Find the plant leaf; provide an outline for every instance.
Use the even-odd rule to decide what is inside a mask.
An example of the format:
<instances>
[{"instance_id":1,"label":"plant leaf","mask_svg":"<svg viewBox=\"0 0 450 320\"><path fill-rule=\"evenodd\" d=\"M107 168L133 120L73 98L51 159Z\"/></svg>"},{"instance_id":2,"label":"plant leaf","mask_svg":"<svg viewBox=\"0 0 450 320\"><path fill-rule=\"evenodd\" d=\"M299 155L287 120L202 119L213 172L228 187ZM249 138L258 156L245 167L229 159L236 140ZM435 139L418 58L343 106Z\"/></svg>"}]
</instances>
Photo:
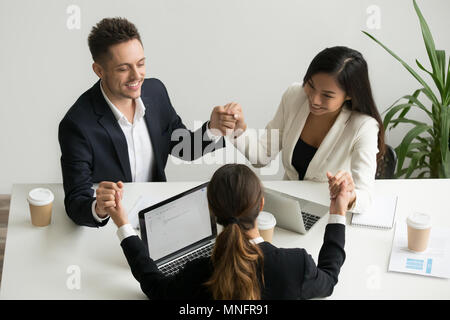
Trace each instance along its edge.
<instances>
[{"instance_id":1,"label":"plant leaf","mask_svg":"<svg viewBox=\"0 0 450 320\"><path fill-rule=\"evenodd\" d=\"M430 76L434 81L437 87L439 92L441 95L442 98L444 90L443 85L443 83L442 85L440 80L439 80L435 74L425 69L420 62L416 59L416 63L420 69L421 69L430 75Z\"/></svg>"},{"instance_id":2,"label":"plant leaf","mask_svg":"<svg viewBox=\"0 0 450 320\"><path fill-rule=\"evenodd\" d=\"M420 179L421 179L426 175L424 174L428 173L430 172L426 170L422 172L415 178Z\"/></svg>"},{"instance_id":3,"label":"plant leaf","mask_svg":"<svg viewBox=\"0 0 450 320\"><path fill-rule=\"evenodd\" d=\"M405 103L407 104L402 104L395 106L393 106L389 112L386 115L383 121L383 124L385 128L389 127L387 126L393 121L391 120L396 113L403 109L407 109L409 110L412 105L415 105L412 103ZM395 127L395 126L396 125L392 126Z\"/></svg>"},{"instance_id":4,"label":"plant leaf","mask_svg":"<svg viewBox=\"0 0 450 320\"><path fill-rule=\"evenodd\" d=\"M410 119L406 118L397 118L395 119L390 121L390 123L398 124L399 123L407 123L412 124L416 126L423 125L427 125L426 123ZM427 126L431 129L433 128L431 126Z\"/></svg>"},{"instance_id":5,"label":"plant leaf","mask_svg":"<svg viewBox=\"0 0 450 320\"><path fill-rule=\"evenodd\" d=\"M404 108L398 118L404 118L406 114L410 111L412 105L412 100L410 99L408 99L408 103L411 104L410 106ZM394 113L390 116L389 117L387 116L386 115L385 120L383 123L385 128L386 128L392 117L396 112L392 112ZM423 88L421 89L417 89L412 95L413 97L417 99L418 95L422 92ZM397 102L404 98L406 99L407 98L403 97L399 99L384 112L385 113L392 109ZM397 123L396 123L390 128L392 129L396 127L397 125ZM390 119L388 121L386 118L387 117Z\"/></svg>"},{"instance_id":6,"label":"plant leaf","mask_svg":"<svg viewBox=\"0 0 450 320\"><path fill-rule=\"evenodd\" d=\"M413 140L422 133L427 130L428 130L429 126L427 125L420 125L411 129L405 136L400 144L395 150L397 154L398 158L397 167L397 171L400 171L402 169L405 158L408 151L408 148L412 141Z\"/></svg>"},{"instance_id":7,"label":"plant leaf","mask_svg":"<svg viewBox=\"0 0 450 320\"><path fill-rule=\"evenodd\" d=\"M406 118L397 118L395 119L390 121L391 124L393 124L392 127L393 128L399 124L400 123L405 123L412 124L415 126L425 125L428 126L427 132L432 136L434 135L433 128L433 126L428 125L425 123L418 121Z\"/></svg>"},{"instance_id":8,"label":"plant leaf","mask_svg":"<svg viewBox=\"0 0 450 320\"><path fill-rule=\"evenodd\" d=\"M419 89L418 89L411 95L417 99L420 93L422 92L423 88ZM408 109L404 109L400 115L399 118L402 118L409 112L410 108L406 108ZM408 103L412 103L412 101L410 100L408 100Z\"/></svg>"},{"instance_id":9,"label":"plant leaf","mask_svg":"<svg viewBox=\"0 0 450 320\"><path fill-rule=\"evenodd\" d=\"M433 92L429 86L412 68L405 62L392 51L374 37L368 33L364 31L361 31L381 46L405 67L411 74L415 78L418 80L427 92L426 93L433 102L437 102L437 99Z\"/></svg>"},{"instance_id":10,"label":"plant leaf","mask_svg":"<svg viewBox=\"0 0 450 320\"><path fill-rule=\"evenodd\" d=\"M427 22L417 4L416 0L413 0L414 8L418 17L425 47L432 70L428 70L416 59L415 61L419 69L427 73L431 78L440 94L440 101L435 93L435 87L431 88L432 83L427 79L428 83L409 65L377 39L369 33L361 31L377 43L399 62L423 87L417 90L411 95L407 95L399 99L386 110L383 123L386 128L392 129L402 123L409 124L413 126L406 134L401 142L395 149L397 156L397 164L395 176L399 177L404 175L408 178L420 169L419 177L423 177L427 174L432 177L450 178L450 56L446 65L446 54L444 50L436 50L435 43ZM426 113L432 121L432 126L424 122L406 118L412 107L417 107ZM421 92L431 101L431 107L427 107L418 98ZM403 169L405 159L410 159L409 164ZM398 101L402 99L407 99L406 103ZM426 105L430 106L428 100Z\"/></svg>"},{"instance_id":11,"label":"plant leaf","mask_svg":"<svg viewBox=\"0 0 450 320\"><path fill-rule=\"evenodd\" d=\"M442 176L440 177L445 178L450 178L450 157L448 157L447 160L447 162L442 164Z\"/></svg>"},{"instance_id":12,"label":"plant leaf","mask_svg":"<svg viewBox=\"0 0 450 320\"><path fill-rule=\"evenodd\" d=\"M416 106L423 110L425 112L426 112L429 117L433 120L434 120L434 118L432 112L430 112L422 102L415 97L410 95L405 95L404 98L409 100L410 101L414 102Z\"/></svg>"},{"instance_id":13,"label":"plant leaf","mask_svg":"<svg viewBox=\"0 0 450 320\"><path fill-rule=\"evenodd\" d=\"M428 148L431 146L427 143L421 142L411 143L409 148L407 148L413 152L416 152L411 150L413 150L416 149L420 151L428 151Z\"/></svg>"},{"instance_id":14,"label":"plant leaf","mask_svg":"<svg viewBox=\"0 0 450 320\"><path fill-rule=\"evenodd\" d=\"M423 67L423 66L416 58L415 62L416 60L416 63L420 69L421 69L427 73L432 77L433 77L433 73Z\"/></svg>"},{"instance_id":15,"label":"plant leaf","mask_svg":"<svg viewBox=\"0 0 450 320\"><path fill-rule=\"evenodd\" d=\"M447 67L448 67L446 81L445 91L446 93L446 97L444 97L443 104L444 106L448 106L450 103L450 56L449 59Z\"/></svg>"},{"instance_id":16,"label":"plant leaf","mask_svg":"<svg viewBox=\"0 0 450 320\"><path fill-rule=\"evenodd\" d=\"M400 169L402 170L397 169L396 173L394 175L395 178L399 178L405 174L407 172L408 168L404 169Z\"/></svg>"},{"instance_id":17,"label":"plant leaf","mask_svg":"<svg viewBox=\"0 0 450 320\"><path fill-rule=\"evenodd\" d=\"M450 177L450 169L447 164L448 164L448 159L450 159L449 143L450 117L449 115L450 111L450 107L445 107L443 106L441 110L441 133L440 140L441 158L443 169L443 173L444 177Z\"/></svg>"},{"instance_id":18,"label":"plant leaf","mask_svg":"<svg viewBox=\"0 0 450 320\"><path fill-rule=\"evenodd\" d=\"M440 66L438 62L435 45L433 38L428 25L417 4L415 0L413 0L414 7L416 12L419 19L420 24L423 38L425 45L433 71L441 85L443 88L443 82L441 77L441 73Z\"/></svg>"},{"instance_id":19,"label":"plant leaf","mask_svg":"<svg viewBox=\"0 0 450 320\"><path fill-rule=\"evenodd\" d=\"M430 137L418 137L415 139L419 140L419 141L430 145L432 142L432 138Z\"/></svg>"},{"instance_id":20,"label":"plant leaf","mask_svg":"<svg viewBox=\"0 0 450 320\"><path fill-rule=\"evenodd\" d=\"M445 66L446 68L445 62L446 64L446 54L444 50L436 50L436 54L437 56L438 62L441 72L441 80L442 78L441 85L443 91L445 87L446 73ZM444 92L442 92L441 94L442 102L445 98L443 95Z\"/></svg>"},{"instance_id":21,"label":"plant leaf","mask_svg":"<svg viewBox=\"0 0 450 320\"><path fill-rule=\"evenodd\" d=\"M425 112L426 112L429 117L434 121L433 113L428 110L417 98L421 91L422 93L424 89L418 89L411 95L406 95L396 101L395 103L403 99L407 99L408 103L401 104L396 106L393 105L386 110L387 113L384 118L383 123L384 127L387 129L389 124L393 122L392 118L393 118L395 114L401 110L402 111L398 119L403 118L409 111L412 106L416 106ZM394 123L391 129L396 127L398 123Z\"/></svg>"},{"instance_id":22,"label":"plant leaf","mask_svg":"<svg viewBox=\"0 0 450 320\"><path fill-rule=\"evenodd\" d=\"M428 154L426 153L428 152L415 152L408 167L408 172L407 170L405 178L409 178L413 172L417 169L419 169L418 165L417 165L420 159Z\"/></svg>"}]
</instances>

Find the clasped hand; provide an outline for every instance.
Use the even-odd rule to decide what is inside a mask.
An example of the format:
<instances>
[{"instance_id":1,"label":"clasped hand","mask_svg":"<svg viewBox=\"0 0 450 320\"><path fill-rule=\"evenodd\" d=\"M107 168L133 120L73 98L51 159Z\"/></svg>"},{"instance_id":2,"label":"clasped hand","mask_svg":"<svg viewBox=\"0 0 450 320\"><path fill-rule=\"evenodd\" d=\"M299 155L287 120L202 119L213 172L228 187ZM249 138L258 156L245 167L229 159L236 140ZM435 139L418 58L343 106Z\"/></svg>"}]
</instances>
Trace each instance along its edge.
<instances>
[{"instance_id":1,"label":"clasped hand","mask_svg":"<svg viewBox=\"0 0 450 320\"><path fill-rule=\"evenodd\" d=\"M99 185L96 191L96 203L95 210L97 214L100 218L104 218L108 215L107 209L111 207L115 207L116 203L115 199L115 195L118 194L121 199L123 196L123 183L120 181L116 183L107 181L102 181Z\"/></svg>"},{"instance_id":2,"label":"clasped hand","mask_svg":"<svg viewBox=\"0 0 450 320\"><path fill-rule=\"evenodd\" d=\"M351 208L353 204L356 199L355 186L351 175L347 172L339 170L334 176L329 172L327 172L327 176L329 185L330 197L331 202L337 205L339 205L335 208L341 211L346 211ZM346 204L345 208L341 208L340 205L343 205L345 202ZM338 204L336 204L337 200Z\"/></svg>"},{"instance_id":3,"label":"clasped hand","mask_svg":"<svg viewBox=\"0 0 450 320\"><path fill-rule=\"evenodd\" d=\"M210 120L210 128L215 135L220 136L220 135L227 136L233 135L236 137L246 130L247 126L245 122L243 113L242 108L240 104L235 102L231 102L223 106L217 106L213 109Z\"/></svg>"}]
</instances>

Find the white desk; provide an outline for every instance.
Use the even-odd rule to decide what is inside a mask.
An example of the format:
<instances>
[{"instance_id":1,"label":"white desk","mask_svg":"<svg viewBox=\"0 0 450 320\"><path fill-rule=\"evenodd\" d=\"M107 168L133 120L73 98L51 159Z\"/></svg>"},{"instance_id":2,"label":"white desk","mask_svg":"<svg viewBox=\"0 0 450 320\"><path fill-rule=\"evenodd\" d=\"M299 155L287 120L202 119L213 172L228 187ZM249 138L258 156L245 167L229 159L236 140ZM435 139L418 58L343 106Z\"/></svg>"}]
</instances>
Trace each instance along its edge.
<instances>
[{"instance_id":1,"label":"white desk","mask_svg":"<svg viewBox=\"0 0 450 320\"><path fill-rule=\"evenodd\" d=\"M55 195L52 223L49 227L38 228L31 225L26 195L30 190L38 185L14 185L12 195L0 295L1 299L146 299L131 273L117 238L115 225L110 221L107 226L100 229L76 226L66 215L63 205L63 192L61 184L39 185L50 188ZM330 299L450 299L450 280L401 273L387 272L394 230L380 230L346 226L346 259L339 276L339 281ZM396 220L405 219L414 209L432 214L433 224L450 227L450 210L448 205L450 186L450 179L442 180L377 180L376 193L393 193L399 195ZM280 247L304 247L312 255L316 262L323 238L323 234L328 218L324 217L305 236L276 228L273 243ZM162 200L195 186L201 182L179 182L175 183L153 183L125 184L124 206L130 209L140 194L149 194ZM265 181L266 186L297 195L328 205L328 189L326 184L292 181ZM67 287L67 282L77 277L75 270L79 270L80 289Z\"/></svg>"}]
</instances>

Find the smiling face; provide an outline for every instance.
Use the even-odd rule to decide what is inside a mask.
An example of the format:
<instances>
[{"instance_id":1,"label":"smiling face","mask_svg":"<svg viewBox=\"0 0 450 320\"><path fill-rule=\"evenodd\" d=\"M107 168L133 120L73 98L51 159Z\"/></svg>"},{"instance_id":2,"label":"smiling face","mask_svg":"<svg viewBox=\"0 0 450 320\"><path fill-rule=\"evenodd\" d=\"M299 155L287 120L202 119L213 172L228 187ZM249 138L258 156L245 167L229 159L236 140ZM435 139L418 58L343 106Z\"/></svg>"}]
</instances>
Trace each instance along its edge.
<instances>
[{"instance_id":1,"label":"smiling face","mask_svg":"<svg viewBox=\"0 0 450 320\"><path fill-rule=\"evenodd\" d=\"M304 85L304 89L309 101L309 106L311 114L319 116L328 114L331 115L338 113L346 100L350 100L345 91L340 88L334 76L326 73L315 73Z\"/></svg>"},{"instance_id":2,"label":"smiling face","mask_svg":"<svg viewBox=\"0 0 450 320\"><path fill-rule=\"evenodd\" d=\"M145 77L145 62L144 51L141 43L138 39L134 39L125 42L113 45L108 49L108 53L101 63L94 62L93 68L96 73L102 80L103 88L108 96L112 103L120 103L127 100L136 99L141 96L141 87Z\"/></svg>"}]
</instances>

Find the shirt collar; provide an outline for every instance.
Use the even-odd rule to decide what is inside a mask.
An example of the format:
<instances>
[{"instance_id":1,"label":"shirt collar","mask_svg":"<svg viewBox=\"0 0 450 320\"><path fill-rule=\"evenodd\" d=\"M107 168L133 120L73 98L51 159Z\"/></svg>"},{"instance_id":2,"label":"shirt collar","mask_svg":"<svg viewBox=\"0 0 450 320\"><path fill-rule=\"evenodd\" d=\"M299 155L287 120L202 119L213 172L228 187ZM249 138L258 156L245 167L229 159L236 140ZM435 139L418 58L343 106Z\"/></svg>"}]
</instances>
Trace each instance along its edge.
<instances>
[{"instance_id":1,"label":"shirt collar","mask_svg":"<svg viewBox=\"0 0 450 320\"><path fill-rule=\"evenodd\" d=\"M135 100L136 102L135 119L139 119L144 117L146 108L145 107L143 102L140 96Z\"/></svg>"},{"instance_id":2,"label":"shirt collar","mask_svg":"<svg viewBox=\"0 0 450 320\"><path fill-rule=\"evenodd\" d=\"M251 243L256 245L257 244L262 243L260 242L264 242L264 240L261 236L253 239L250 239L250 241Z\"/></svg>"},{"instance_id":3,"label":"shirt collar","mask_svg":"<svg viewBox=\"0 0 450 320\"><path fill-rule=\"evenodd\" d=\"M114 116L118 122L121 119L127 120L125 116L123 114L109 99L104 91L103 87L102 86L102 81L100 84L101 91L107 103L114 115ZM135 119L139 119L145 116L145 107L141 98L142 97L137 97L139 98L135 99L136 105L135 115Z\"/></svg>"}]
</instances>

